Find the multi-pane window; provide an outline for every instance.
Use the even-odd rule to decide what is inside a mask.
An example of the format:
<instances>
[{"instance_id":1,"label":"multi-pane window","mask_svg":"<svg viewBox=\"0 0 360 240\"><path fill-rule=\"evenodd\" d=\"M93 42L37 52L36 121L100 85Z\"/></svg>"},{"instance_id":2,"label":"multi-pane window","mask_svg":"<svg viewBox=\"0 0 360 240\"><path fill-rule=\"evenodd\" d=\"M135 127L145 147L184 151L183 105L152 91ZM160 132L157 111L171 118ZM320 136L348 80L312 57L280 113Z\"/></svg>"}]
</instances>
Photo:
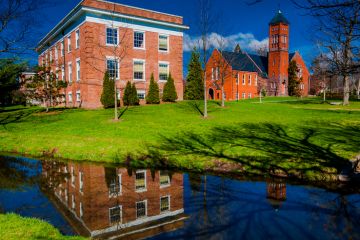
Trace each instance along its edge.
<instances>
[{"instance_id":1,"label":"multi-pane window","mask_svg":"<svg viewBox=\"0 0 360 240\"><path fill-rule=\"evenodd\" d=\"M77 91L76 94L76 101L79 102L81 101L81 95L80 91Z\"/></svg>"},{"instance_id":2,"label":"multi-pane window","mask_svg":"<svg viewBox=\"0 0 360 240\"><path fill-rule=\"evenodd\" d=\"M63 78L61 78L63 82L65 79L65 68L63 64L61 67L61 76Z\"/></svg>"},{"instance_id":3,"label":"multi-pane window","mask_svg":"<svg viewBox=\"0 0 360 240\"><path fill-rule=\"evenodd\" d=\"M242 98L245 99L246 97L246 93L242 93Z\"/></svg>"},{"instance_id":4,"label":"multi-pane window","mask_svg":"<svg viewBox=\"0 0 360 240\"><path fill-rule=\"evenodd\" d=\"M84 183L83 178L84 177L83 174L84 176L83 172L79 172L79 191L82 192L83 192L83 187Z\"/></svg>"},{"instance_id":5,"label":"multi-pane window","mask_svg":"<svg viewBox=\"0 0 360 240\"><path fill-rule=\"evenodd\" d=\"M117 100L121 100L121 94L120 89L117 89L116 92L117 96Z\"/></svg>"},{"instance_id":6,"label":"multi-pane window","mask_svg":"<svg viewBox=\"0 0 360 240\"><path fill-rule=\"evenodd\" d=\"M160 211L162 212L169 211L170 209L170 197L168 196L163 196L165 197L161 197L160 200Z\"/></svg>"},{"instance_id":7,"label":"multi-pane window","mask_svg":"<svg viewBox=\"0 0 360 240\"><path fill-rule=\"evenodd\" d=\"M215 79L214 74L215 73L214 68L211 68L211 72L212 70L211 75L211 79L214 80Z\"/></svg>"},{"instance_id":8,"label":"multi-pane window","mask_svg":"<svg viewBox=\"0 0 360 240\"><path fill-rule=\"evenodd\" d=\"M219 67L216 67L215 72L215 79L218 80L219 80L220 71Z\"/></svg>"},{"instance_id":9,"label":"multi-pane window","mask_svg":"<svg viewBox=\"0 0 360 240\"><path fill-rule=\"evenodd\" d=\"M134 46L135 48L139 48L144 49L145 47L145 33L143 32L135 31L134 34Z\"/></svg>"},{"instance_id":10,"label":"multi-pane window","mask_svg":"<svg viewBox=\"0 0 360 240\"><path fill-rule=\"evenodd\" d=\"M75 172L74 167L71 167L71 184L74 185L75 185ZM72 93L71 95L71 102L72 100Z\"/></svg>"},{"instance_id":11,"label":"multi-pane window","mask_svg":"<svg viewBox=\"0 0 360 240\"><path fill-rule=\"evenodd\" d=\"M73 193L72 196L72 203L71 207L72 205L72 210L75 210L75 206L76 202L75 201L75 197Z\"/></svg>"},{"instance_id":12,"label":"multi-pane window","mask_svg":"<svg viewBox=\"0 0 360 240\"><path fill-rule=\"evenodd\" d=\"M159 63L159 80L162 81L167 81L169 73L169 64L167 63Z\"/></svg>"},{"instance_id":13,"label":"multi-pane window","mask_svg":"<svg viewBox=\"0 0 360 240\"><path fill-rule=\"evenodd\" d=\"M107 65L107 70L110 78L115 79L119 79L119 64L118 60L112 58L108 58L106 61Z\"/></svg>"},{"instance_id":14,"label":"multi-pane window","mask_svg":"<svg viewBox=\"0 0 360 240\"><path fill-rule=\"evenodd\" d=\"M109 187L109 195L110 197L117 196L121 194L121 175L116 176L115 178L111 179Z\"/></svg>"},{"instance_id":15,"label":"multi-pane window","mask_svg":"<svg viewBox=\"0 0 360 240\"><path fill-rule=\"evenodd\" d=\"M142 60L134 60L133 66L134 76L134 80L145 80L145 73L144 75L145 67L145 62Z\"/></svg>"},{"instance_id":16,"label":"multi-pane window","mask_svg":"<svg viewBox=\"0 0 360 240\"><path fill-rule=\"evenodd\" d=\"M64 43L64 41L61 41L61 56L64 56L65 52Z\"/></svg>"},{"instance_id":17,"label":"multi-pane window","mask_svg":"<svg viewBox=\"0 0 360 240\"><path fill-rule=\"evenodd\" d=\"M160 171L160 186L169 186L170 184L170 177L167 171Z\"/></svg>"},{"instance_id":18,"label":"multi-pane window","mask_svg":"<svg viewBox=\"0 0 360 240\"><path fill-rule=\"evenodd\" d=\"M58 58L58 48L56 45L55 50L55 59L57 62Z\"/></svg>"},{"instance_id":19,"label":"multi-pane window","mask_svg":"<svg viewBox=\"0 0 360 240\"><path fill-rule=\"evenodd\" d=\"M147 189L146 188L146 171L137 171L135 177L135 189L138 191Z\"/></svg>"},{"instance_id":20,"label":"multi-pane window","mask_svg":"<svg viewBox=\"0 0 360 240\"><path fill-rule=\"evenodd\" d=\"M145 91L146 90L137 90L137 95L140 100L144 100L146 96Z\"/></svg>"},{"instance_id":21,"label":"multi-pane window","mask_svg":"<svg viewBox=\"0 0 360 240\"><path fill-rule=\"evenodd\" d=\"M239 85L239 76L240 78L239 74L239 72L236 76L236 85Z\"/></svg>"},{"instance_id":22,"label":"multi-pane window","mask_svg":"<svg viewBox=\"0 0 360 240\"><path fill-rule=\"evenodd\" d=\"M76 44L76 48L79 48L80 44L80 30L76 30L75 34Z\"/></svg>"},{"instance_id":23,"label":"multi-pane window","mask_svg":"<svg viewBox=\"0 0 360 240\"><path fill-rule=\"evenodd\" d=\"M71 35L69 35L67 39L67 43L68 47L67 51L70 52L71 52Z\"/></svg>"},{"instance_id":24,"label":"multi-pane window","mask_svg":"<svg viewBox=\"0 0 360 240\"><path fill-rule=\"evenodd\" d=\"M50 63L52 63L52 50L51 48L49 55L50 53Z\"/></svg>"},{"instance_id":25,"label":"multi-pane window","mask_svg":"<svg viewBox=\"0 0 360 240\"><path fill-rule=\"evenodd\" d=\"M145 201L140 201L142 202L137 202L136 205L136 217L139 218L147 216L147 202Z\"/></svg>"},{"instance_id":26,"label":"multi-pane window","mask_svg":"<svg viewBox=\"0 0 360 240\"><path fill-rule=\"evenodd\" d=\"M252 98L252 94L250 93L248 93L248 98L251 99Z\"/></svg>"},{"instance_id":27,"label":"multi-pane window","mask_svg":"<svg viewBox=\"0 0 360 240\"><path fill-rule=\"evenodd\" d=\"M80 81L80 75L81 77L80 72L80 59L79 59L77 60L76 61L76 69L77 73L76 71L76 77L77 79L75 80Z\"/></svg>"},{"instance_id":28,"label":"multi-pane window","mask_svg":"<svg viewBox=\"0 0 360 240\"><path fill-rule=\"evenodd\" d=\"M120 206L115 206L117 207L110 208L109 211L109 218L110 224L116 224L121 223L122 219L122 207Z\"/></svg>"},{"instance_id":29,"label":"multi-pane window","mask_svg":"<svg viewBox=\"0 0 360 240\"><path fill-rule=\"evenodd\" d=\"M69 83L72 83L72 63L70 63L72 62L68 63L68 73L69 77L68 75L69 80L68 78Z\"/></svg>"},{"instance_id":30,"label":"multi-pane window","mask_svg":"<svg viewBox=\"0 0 360 240\"><path fill-rule=\"evenodd\" d=\"M80 218L84 217L83 216L83 206L82 202L80 202L79 207L80 214Z\"/></svg>"},{"instance_id":31,"label":"multi-pane window","mask_svg":"<svg viewBox=\"0 0 360 240\"><path fill-rule=\"evenodd\" d=\"M159 35L159 50L164 52L168 52L169 47L168 44L168 36L164 35Z\"/></svg>"},{"instance_id":32,"label":"multi-pane window","mask_svg":"<svg viewBox=\"0 0 360 240\"><path fill-rule=\"evenodd\" d=\"M106 28L106 44L113 45L117 45L118 43L118 29L116 28Z\"/></svg>"},{"instance_id":33,"label":"multi-pane window","mask_svg":"<svg viewBox=\"0 0 360 240\"><path fill-rule=\"evenodd\" d=\"M258 75L255 75L255 86L259 85L258 84Z\"/></svg>"},{"instance_id":34,"label":"multi-pane window","mask_svg":"<svg viewBox=\"0 0 360 240\"><path fill-rule=\"evenodd\" d=\"M248 85L251 85L251 75L249 73L248 81Z\"/></svg>"},{"instance_id":35,"label":"multi-pane window","mask_svg":"<svg viewBox=\"0 0 360 240\"><path fill-rule=\"evenodd\" d=\"M245 74L243 74L242 83L242 85L245 85Z\"/></svg>"}]
</instances>

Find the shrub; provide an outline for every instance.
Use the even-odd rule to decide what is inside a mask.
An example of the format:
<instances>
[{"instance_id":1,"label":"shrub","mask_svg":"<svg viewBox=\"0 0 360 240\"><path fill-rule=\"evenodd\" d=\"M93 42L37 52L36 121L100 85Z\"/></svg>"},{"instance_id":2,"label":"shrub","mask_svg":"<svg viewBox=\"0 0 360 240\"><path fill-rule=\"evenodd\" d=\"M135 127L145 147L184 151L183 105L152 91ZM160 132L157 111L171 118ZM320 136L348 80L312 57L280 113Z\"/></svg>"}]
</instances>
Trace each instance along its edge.
<instances>
[{"instance_id":1,"label":"shrub","mask_svg":"<svg viewBox=\"0 0 360 240\"><path fill-rule=\"evenodd\" d=\"M165 102L175 102L177 98L177 95L175 87L173 77L172 79L171 72L168 77L168 79L164 87L162 99Z\"/></svg>"},{"instance_id":2,"label":"shrub","mask_svg":"<svg viewBox=\"0 0 360 240\"><path fill-rule=\"evenodd\" d=\"M114 80L109 78L109 75L107 71L104 75L103 83L103 87L101 96L101 100L100 98L102 104L105 109L109 108L113 108L115 105L114 97L115 93L114 86Z\"/></svg>"},{"instance_id":3,"label":"shrub","mask_svg":"<svg viewBox=\"0 0 360 240\"><path fill-rule=\"evenodd\" d=\"M123 98L123 104L126 106L130 106L132 105L131 102L132 86L130 82L128 81L125 88Z\"/></svg>"},{"instance_id":4,"label":"shrub","mask_svg":"<svg viewBox=\"0 0 360 240\"><path fill-rule=\"evenodd\" d=\"M130 101L133 106L139 105L139 99L137 94L137 90L135 84L135 83L132 84L131 95L131 101Z\"/></svg>"},{"instance_id":5,"label":"shrub","mask_svg":"<svg viewBox=\"0 0 360 240\"><path fill-rule=\"evenodd\" d=\"M151 76L150 85L148 93L146 97L146 103L149 104L159 104L160 102L159 91L159 87L157 83L156 83L154 79L154 75L152 74Z\"/></svg>"}]
</instances>

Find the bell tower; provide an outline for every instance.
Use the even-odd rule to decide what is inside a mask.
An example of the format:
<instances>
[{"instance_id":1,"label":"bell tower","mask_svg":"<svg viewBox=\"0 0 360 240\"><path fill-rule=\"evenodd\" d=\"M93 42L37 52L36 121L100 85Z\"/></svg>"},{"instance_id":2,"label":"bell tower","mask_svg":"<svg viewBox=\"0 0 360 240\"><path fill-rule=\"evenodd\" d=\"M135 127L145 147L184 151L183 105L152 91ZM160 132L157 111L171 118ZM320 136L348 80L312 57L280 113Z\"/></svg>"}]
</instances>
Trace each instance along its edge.
<instances>
[{"instance_id":1,"label":"bell tower","mask_svg":"<svg viewBox=\"0 0 360 240\"><path fill-rule=\"evenodd\" d=\"M270 22L269 25L269 47L268 70L268 75L269 79L276 87L277 95L285 96L288 95L288 77L289 55L289 22L284 16L280 10L278 12Z\"/></svg>"}]
</instances>

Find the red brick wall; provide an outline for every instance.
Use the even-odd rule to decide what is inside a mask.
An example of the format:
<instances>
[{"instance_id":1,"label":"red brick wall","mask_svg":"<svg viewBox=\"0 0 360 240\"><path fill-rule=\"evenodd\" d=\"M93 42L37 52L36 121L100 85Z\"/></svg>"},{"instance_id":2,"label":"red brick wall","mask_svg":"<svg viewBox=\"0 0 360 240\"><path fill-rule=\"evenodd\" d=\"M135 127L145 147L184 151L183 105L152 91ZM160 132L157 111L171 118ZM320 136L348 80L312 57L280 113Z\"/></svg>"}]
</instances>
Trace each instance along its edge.
<instances>
[{"instance_id":1,"label":"red brick wall","mask_svg":"<svg viewBox=\"0 0 360 240\"><path fill-rule=\"evenodd\" d=\"M224 91L226 95L226 101L232 101L236 100L236 93L238 92L239 99L243 99L242 95L244 92L246 96L245 99L249 98L249 94L251 94L251 98L258 97L257 91L256 76L259 75L255 72L237 71L231 69L228 63L224 64L220 59L222 58L218 50L214 50L214 51L208 62L206 66L207 82L208 89L211 88L215 91L214 100L222 100L221 91L222 90L218 90L214 87L214 83L217 83L218 86L221 87L221 76L225 77L224 86ZM215 67L220 66L219 80L212 80L212 68L217 68ZM239 73L239 81L238 86L236 82L236 77ZM243 76L245 76L245 84L242 83ZM249 83L249 76L251 76L251 83ZM224 75L222 75L224 71ZM209 95L209 99L211 99Z\"/></svg>"},{"instance_id":2,"label":"red brick wall","mask_svg":"<svg viewBox=\"0 0 360 240\"><path fill-rule=\"evenodd\" d=\"M98 23L86 22L79 27L80 31L80 48L75 50L75 31L71 32L72 50L69 54L67 51L67 37L64 38L65 48L65 74L67 80L69 71L67 63L72 62L72 83L66 88L66 95L71 91L73 96L73 102L69 104L67 95L67 106L73 106L78 107L80 103L76 101L76 91L80 90L81 94L81 106L87 108L97 108L101 107L100 98L102 90L103 77L106 67L106 56L114 56L113 47L106 47L105 44L106 25ZM163 53L158 51L158 33L152 32L145 32L145 44L146 50L138 50L133 48L133 29L120 27L118 31L120 35L119 40L121 43L116 55L121 58L120 69L120 80L117 81L117 86L123 97L123 91L126 85L127 81L133 82L133 59L141 59L145 60L145 76L146 82L139 82L135 81L137 89L148 91L150 82L151 73L153 73L157 82L159 73L158 69L159 61L169 62L169 70L174 79L179 101L183 99L183 36L169 35L169 53ZM59 58L58 63L54 61L51 65L54 71L58 65L60 71L63 63L60 53L60 41L57 45ZM81 69L81 78L80 82L76 82L76 59L80 57ZM165 83L159 82L160 91L162 91ZM42 64L42 55L39 58L39 64ZM61 71L58 76L61 80ZM119 52L127 52L124 55ZM54 51L54 47L50 49Z\"/></svg>"},{"instance_id":3,"label":"red brick wall","mask_svg":"<svg viewBox=\"0 0 360 240\"><path fill-rule=\"evenodd\" d=\"M143 9L140 9L132 7L119 4L115 4L115 5L112 3L95 0L85 0L81 5L105 10L118 12L124 14L142 17L146 17L145 18L158 20L173 23L180 24L184 23L182 17L167 14L155 12Z\"/></svg>"}]
</instances>

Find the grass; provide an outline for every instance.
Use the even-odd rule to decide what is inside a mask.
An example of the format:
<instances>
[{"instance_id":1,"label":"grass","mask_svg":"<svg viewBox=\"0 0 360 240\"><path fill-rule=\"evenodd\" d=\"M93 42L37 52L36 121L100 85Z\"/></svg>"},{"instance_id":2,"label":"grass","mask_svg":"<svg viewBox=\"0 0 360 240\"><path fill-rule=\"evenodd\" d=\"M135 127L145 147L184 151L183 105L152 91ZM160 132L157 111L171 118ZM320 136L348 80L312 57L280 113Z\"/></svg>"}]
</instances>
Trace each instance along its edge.
<instances>
[{"instance_id":1,"label":"grass","mask_svg":"<svg viewBox=\"0 0 360 240\"><path fill-rule=\"evenodd\" d=\"M209 119L203 119L200 114L202 107L201 102L182 102L174 104L153 105L124 109L120 123L112 121L113 110L55 109L46 115L41 108L8 108L0 109L0 151L14 152L36 156L47 155L75 160L86 160L104 162L121 162L128 156L138 160L137 164L150 159L154 162L187 169L221 169L223 162L238 163L242 166L241 170L256 174L264 172L280 175L285 174L305 178L312 178L314 172L330 174L338 173L348 160L360 153L360 102L352 102L350 106L332 106L316 98L297 99L293 98L265 98L260 105L257 99L226 103L226 108L221 108L217 102L209 102Z\"/></svg>"},{"instance_id":2,"label":"grass","mask_svg":"<svg viewBox=\"0 0 360 240\"><path fill-rule=\"evenodd\" d=\"M74 240L79 239L85 239L81 237L67 237L62 235L58 230L48 223L34 218L24 218L19 216L15 214L0 214L0 233L1 239L13 240L28 239L55 239Z\"/></svg>"}]
</instances>

